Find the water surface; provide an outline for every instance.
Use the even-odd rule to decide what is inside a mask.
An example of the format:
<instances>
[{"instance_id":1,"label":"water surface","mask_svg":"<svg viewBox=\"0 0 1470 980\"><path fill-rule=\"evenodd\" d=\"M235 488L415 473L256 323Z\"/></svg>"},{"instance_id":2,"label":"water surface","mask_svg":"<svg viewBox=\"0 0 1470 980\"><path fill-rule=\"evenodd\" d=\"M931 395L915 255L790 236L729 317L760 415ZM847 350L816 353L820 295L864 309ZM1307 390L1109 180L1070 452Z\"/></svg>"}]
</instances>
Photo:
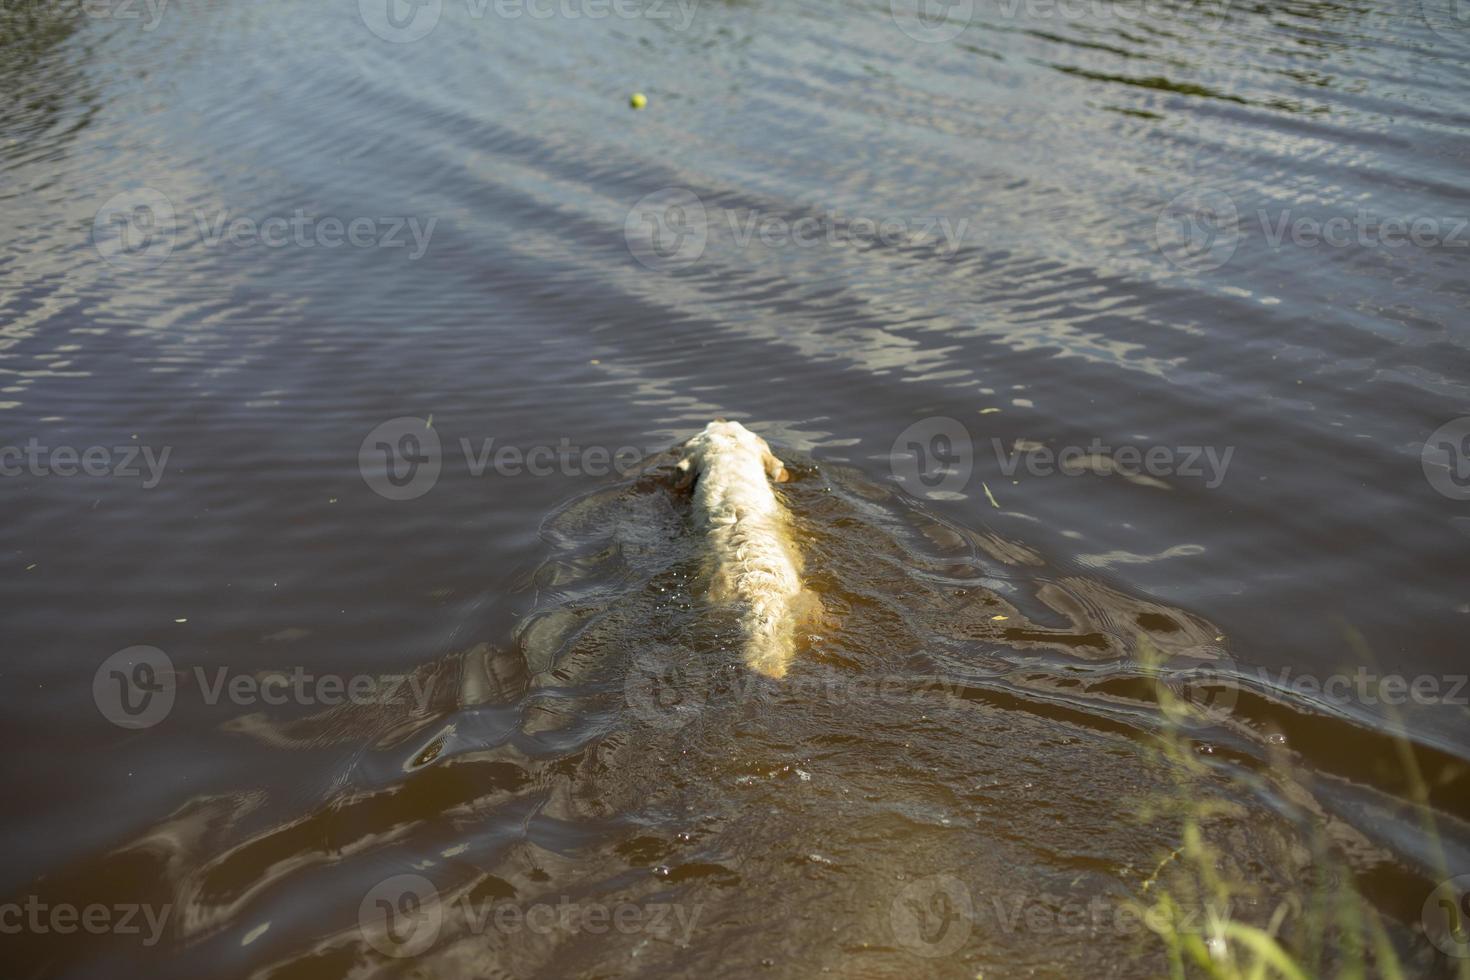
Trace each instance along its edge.
<instances>
[{"instance_id":1,"label":"water surface","mask_svg":"<svg viewBox=\"0 0 1470 980\"><path fill-rule=\"evenodd\" d=\"M1259 923L1284 900L1350 879L1380 914L1412 975L1454 973L1423 933L1421 905L1445 874L1469 870L1465 457L1424 447L1438 427L1470 414L1468 30L1440 0L1139 5L960 2L943 11L873 2L508 6L290 2L8 3L0 9L0 445L43 453L0 478L7 754L5 901L167 909L157 935L27 929L3 939L21 976L464 976L1142 976L1166 971L1158 943L1116 917L1180 841L1179 822L1157 805L1178 792L1146 659L1207 668L1183 689L1207 710L1182 736L1209 769L1196 794L1229 803L1209 831L1254 894L1239 914ZM727 624L706 608L688 503L667 490L668 449L718 414L748 421L790 460L796 480L781 489L829 614L785 685L760 684L741 671ZM112 723L145 652L107 659L136 646L167 656L174 702L149 728ZM494 927L463 908L633 908L624 929ZM429 881L442 921L422 949L398 945L424 908L391 896L400 931L385 941L376 889L403 874ZM292 694L270 704L251 685L281 673L373 682L363 703ZM1359 671L1429 684L1389 705L1373 684L1322 687ZM1423 771L1437 839L1415 817L1402 745ZM56 447L101 447L104 476L66 475ZM438 463L388 483L379 442ZM1126 465L1125 448L1160 451L1156 472ZM1071 473L1040 462L1073 446Z\"/></svg>"}]
</instances>

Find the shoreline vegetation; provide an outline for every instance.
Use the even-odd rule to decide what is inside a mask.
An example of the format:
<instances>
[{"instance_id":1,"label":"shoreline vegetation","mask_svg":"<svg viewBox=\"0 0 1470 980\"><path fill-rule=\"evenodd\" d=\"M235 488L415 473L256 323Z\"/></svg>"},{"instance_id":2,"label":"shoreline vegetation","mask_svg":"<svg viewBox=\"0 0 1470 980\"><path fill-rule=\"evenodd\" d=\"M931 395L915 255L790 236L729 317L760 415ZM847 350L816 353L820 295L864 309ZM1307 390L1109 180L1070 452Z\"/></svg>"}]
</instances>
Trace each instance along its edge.
<instances>
[{"instance_id":1,"label":"shoreline vegetation","mask_svg":"<svg viewBox=\"0 0 1470 980\"><path fill-rule=\"evenodd\" d=\"M1215 819L1234 814L1238 806L1211 793L1207 782L1221 775L1192 733L1213 721L1200 705L1178 693L1157 673L1154 691L1162 722L1155 744L1169 765L1175 788L1171 797L1145 802L1144 817L1179 820L1179 845L1163 857L1138 889L1133 908L1165 952L1171 980L1203 976L1220 980L1295 980L1378 977L1393 980L1419 975L1405 965L1379 910L1360 892L1348 862L1327 839L1319 820L1289 801L1293 821L1302 832L1313 872L1307 887L1280 896L1263 924L1244 921L1239 911L1260 897L1261 889L1235 870L1209 832ZM1396 710L1389 725L1420 832L1430 841L1440 881L1452 877L1430 799L1430 789ZM1298 792L1271 792L1285 802L1299 795L1299 777L1285 749L1272 753L1270 773L1257 777L1233 773L1229 780L1298 786ZM1373 663L1373 656L1359 632L1346 628L1346 640L1361 663ZM1140 637L1139 658L1151 672L1159 669L1164 659L1145 637ZM1470 980L1470 959L1456 959L1446 975Z\"/></svg>"}]
</instances>

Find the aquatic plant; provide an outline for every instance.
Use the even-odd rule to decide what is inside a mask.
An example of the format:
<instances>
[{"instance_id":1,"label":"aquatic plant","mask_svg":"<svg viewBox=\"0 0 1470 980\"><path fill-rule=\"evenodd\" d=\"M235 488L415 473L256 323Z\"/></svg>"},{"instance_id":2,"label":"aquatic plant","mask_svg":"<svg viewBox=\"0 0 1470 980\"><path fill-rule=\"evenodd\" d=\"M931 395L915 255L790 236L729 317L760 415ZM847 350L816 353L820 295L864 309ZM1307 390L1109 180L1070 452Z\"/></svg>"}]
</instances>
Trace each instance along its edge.
<instances>
[{"instance_id":1,"label":"aquatic plant","mask_svg":"<svg viewBox=\"0 0 1470 980\"><path fill-rule=\"evenodd\" d=\"M1315 874L1310 888L1280 896L1265 923L1251 924L1237 915L1241 906L1262 893L1254 883L1229 870L1229 863L1207 831L1213 821L1241 809L1213 788L1223 775L1196 734L1221 720L1170 686L1162 657L1145 638L1139 638L1138 659L1152 676L1160 723L1154 743L1168 762L1174 784L1171 797L1149 802L1144 815L1179 820L1179 843L1140 885L1134 908L1164 952L1171 980L1200 976L1228 980L1306 980L1313 977L1360 978L1370 976L1401 980L1407 973L1379 912L1357 888L1350 870L1309 817L1297 815ZM1450 877L1429 797L1429 787L1397 713L1389 721L1415 815L1435 854L1442 877ZM1276 782L1295 778L1284 750L1272 759ZM1348 629L1348 643L1362 663L1373 660L1360 634ZM1470 980L1470 960L1455 960L1455 977ZM1234 772L1224 777L1235 782L1260 783L1265 778Z\"/></svg>"}]
</instances>

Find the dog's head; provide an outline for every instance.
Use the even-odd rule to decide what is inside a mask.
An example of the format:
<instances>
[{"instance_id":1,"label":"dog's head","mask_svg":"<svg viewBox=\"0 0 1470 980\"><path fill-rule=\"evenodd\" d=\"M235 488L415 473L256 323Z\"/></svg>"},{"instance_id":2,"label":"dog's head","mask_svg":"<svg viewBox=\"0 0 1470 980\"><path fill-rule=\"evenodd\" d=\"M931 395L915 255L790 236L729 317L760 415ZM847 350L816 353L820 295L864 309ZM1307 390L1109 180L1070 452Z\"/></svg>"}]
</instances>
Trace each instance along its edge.
<instances>
[{"instance_id":1,"label":"dog's head","mask_svg":"<svg viewBox=\"0 0 1470 980\"><path fill-rule=\"evenodd\" d=\"M737 422L716 419L684 444L681 458L676 466L676 489L688 489L705 469L709 458L715 454L747 454L759 461L770 480L780 483L790 480L789 472L782 463L771 451L766 441Z\"/></svg>"}]
</instances>

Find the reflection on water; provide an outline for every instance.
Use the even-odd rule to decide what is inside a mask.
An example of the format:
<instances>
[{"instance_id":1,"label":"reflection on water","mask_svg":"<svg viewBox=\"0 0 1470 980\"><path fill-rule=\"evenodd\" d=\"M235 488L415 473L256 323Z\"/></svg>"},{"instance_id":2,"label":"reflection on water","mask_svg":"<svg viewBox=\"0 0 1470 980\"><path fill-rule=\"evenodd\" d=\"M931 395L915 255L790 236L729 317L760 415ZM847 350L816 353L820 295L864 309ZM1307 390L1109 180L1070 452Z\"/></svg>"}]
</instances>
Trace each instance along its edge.
<instances>
[{"instance_id":1,"label":"reflection on water","mask_svg":"<svg viewBox=\"0 0 1470 980\"><path fill-rule=\"evenodd\" d=\"M21 975L817 976L1164 975L1167 947L1132 911L1170 893L1198 914L1185 872L1200 847L1238 887L1231 916L1312 944L1310 910L1352 886L1411 976L1454 975L1431 890L1470 865L1463 675L1465 517L1453 424L1467 408L1464 25L1441 3L818 5L706 2L512 16L496 5L64 4L22 1L0 9L0 187L9 223L0 271L1 482L11 786L5 900L38 917L2 940ZM782 492L828 614L782 683L741 671L731 623L708 608L686 502L668 490L668 448L718 414L749 420L792 464ZM49 909L108 909L89 929L58 929ZM143 699L167 689L173 700L143 723ZM597 467L627 446L639 465ZM1329 939L1322 963L1353 962Z\"/></svg>"}]
</instances>

